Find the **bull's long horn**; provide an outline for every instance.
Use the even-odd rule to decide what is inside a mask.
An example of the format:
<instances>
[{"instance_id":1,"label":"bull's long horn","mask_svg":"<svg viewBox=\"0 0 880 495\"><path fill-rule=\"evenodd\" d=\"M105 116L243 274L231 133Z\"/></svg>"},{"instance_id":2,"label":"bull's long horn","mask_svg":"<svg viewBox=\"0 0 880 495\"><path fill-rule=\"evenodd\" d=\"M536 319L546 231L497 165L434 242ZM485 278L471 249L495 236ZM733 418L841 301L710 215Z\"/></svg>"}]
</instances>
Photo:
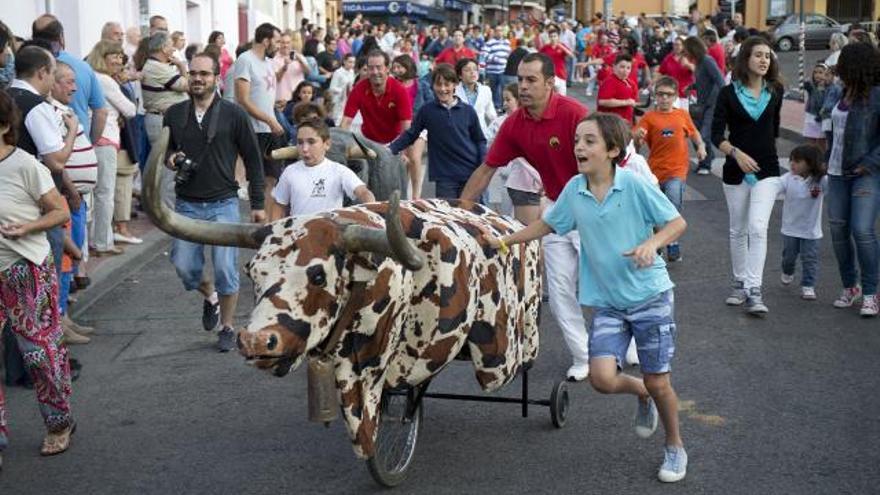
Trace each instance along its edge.
<instances>
[{"instance_id":1,"label":"bull's long horn","mask_svg":"<svg viewBox=\"0 0 880 495\"><path fill-rule=\"evenodd\" d=\"M388 201L388 210L386 214L386 229L373 228L357 225L352 225L346 228L343 234L343 238L346 249L353 252L364 251L374 252L392 257L409 270L414 271L421 269L424 264L424 259L416 249L411 245L406 236L400 221L399 204L400 196L399 191L394 191Z\"/></svg>"},{"instance_id":2,"label":"bull's long horn","mask_svg":"<svg viewBox=\"0 0 880 495\"><path fill-rule=\"evenodd\" d=\"M271 152L271 157L275 160L295 160L299 159L299 152L297 146L290 146L276 149ZM366 152L358 146L352 145L347 148L346 153L347 159L375 159L377 156L374 150L366 149Z\"/></svg>"},{"instance_id":3,"label":"bull's long horn","mask_svg":"<svg viewBox=\"0 0 880 495\"><path fill-rule=\"evenodd\" d=\"M200 244L221 245L254 248L259 248L262 239L256 234L262 225L251 223L222 223L191 219L173 211L162 201L161 194L160 176L168 147L170 132L166 126L162 131L159 139L150 154L143 182L146 212L156 226L174 237Z\"/></svg>"}]
</instances>

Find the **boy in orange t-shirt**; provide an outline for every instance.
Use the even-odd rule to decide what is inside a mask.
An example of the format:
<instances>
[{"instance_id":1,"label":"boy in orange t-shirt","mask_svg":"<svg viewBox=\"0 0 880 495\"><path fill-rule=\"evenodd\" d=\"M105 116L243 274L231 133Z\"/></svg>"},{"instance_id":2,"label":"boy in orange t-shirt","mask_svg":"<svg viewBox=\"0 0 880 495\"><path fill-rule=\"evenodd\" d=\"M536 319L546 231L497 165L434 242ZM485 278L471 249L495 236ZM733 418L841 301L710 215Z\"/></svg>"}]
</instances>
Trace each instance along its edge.
<instances>
[{"instance_id":1,"label":"boy in orange t-shirt","mask_svg":"<svg viewBox=\"0 0 880 495\"><path fill-rule=\"evenodd\" d=\"M689 169L689 156L688 139L695 145L698 159L702 160L706 155L705 145L687 110L677 109L672 106L678 97L678 85L676 80L670 77L662 77L654 84L654 93L656 100L656 109L645 113L633 131L637 139L646 143L650 151L648 162L664 193L681 213L685 183ZM680 247L676 242L667 246L667 260L672 262L681 260Z\"/></svg>"}]
</instances>

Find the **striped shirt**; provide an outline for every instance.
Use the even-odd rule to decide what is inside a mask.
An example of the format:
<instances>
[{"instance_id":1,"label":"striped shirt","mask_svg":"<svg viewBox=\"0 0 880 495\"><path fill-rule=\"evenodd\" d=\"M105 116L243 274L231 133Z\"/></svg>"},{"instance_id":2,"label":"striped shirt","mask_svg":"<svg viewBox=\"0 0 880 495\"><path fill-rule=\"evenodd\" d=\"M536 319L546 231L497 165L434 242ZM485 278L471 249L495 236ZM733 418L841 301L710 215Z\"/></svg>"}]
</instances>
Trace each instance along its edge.
<instances>
[{"instance_id":1,"label":"striped shirt","mask_svg":"<svg viewBox=\"0 0 880 495\"><path fill-rule=\"evenodd\" d=\"M80 193L87 193L92 191L96 184L98 168L97 158L92 144L84 132L83 125L79 124L72 152L65 165L65 171ZM73 113L71 108L53 99L48 100L58 117L59 125L59 131L62 135L66 135L67 129L61 117L64 113Z\"/></svg>"},{"instance_id":2,"label":"striped shirt","mask_svg":"<svg viewBox=\"0 0 880 495\"><path fill-rule=\"evenodd\" d=\"M508 58L511 52L510 42L505 39L499 39L491 38L484 46L481 52L481 58L485 66L486 74L500 74L504 73Z\"/></svg>"},{"instance_id":3,"label":"striped shirt","mask_svg":"<svg viewBox=\"0 0 880 495\"><path fill-rule=\"evenodd\" d=\"M147 113L163 114L167 108L174 104L189 99L186 90L186 80L174 65L149 58L145 64L142 72L143 76L141 83L143 94L143 105Z\"/></svg>"}]
</instances>

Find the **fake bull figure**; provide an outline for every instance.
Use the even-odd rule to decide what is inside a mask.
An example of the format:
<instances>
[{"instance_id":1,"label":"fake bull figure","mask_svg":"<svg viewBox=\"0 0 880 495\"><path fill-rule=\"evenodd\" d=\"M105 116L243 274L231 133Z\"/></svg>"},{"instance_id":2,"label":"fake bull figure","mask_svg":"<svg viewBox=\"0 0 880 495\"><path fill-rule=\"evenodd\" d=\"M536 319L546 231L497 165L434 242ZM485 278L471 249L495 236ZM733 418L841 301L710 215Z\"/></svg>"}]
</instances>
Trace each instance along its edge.
<instances>
[{"instance_id":1,"label":"fake bull figure","mask_svg":"<svg viewBox=\"0 0 880 495\"><path fill-rule=\"evenodd\" d=\"M165 207L158 196L158 174L168 141L166 129L151 157L145 181L147 211L158 226L173 236L200 243L231 245L258 249L246 268L255 285L256 303L247 326L238 333L240 353L257 367L281 376L323 352L332 360L339 403L357 456L373 457L383 389L416 386L433 377L465 349L474 366L476 379L485 391L494 391L512 380L523 365L533 362L538 352L538 315L540 299L539 246L537 242L515 246L506 255L488 246L481 234L504 235L522 226L473 202L422 200L400 203L395 193L389 201L348 207L323 213L283 219L266 226L254 224L226 224L198 221L179 216Z\"/></svg>"}]
</instances>

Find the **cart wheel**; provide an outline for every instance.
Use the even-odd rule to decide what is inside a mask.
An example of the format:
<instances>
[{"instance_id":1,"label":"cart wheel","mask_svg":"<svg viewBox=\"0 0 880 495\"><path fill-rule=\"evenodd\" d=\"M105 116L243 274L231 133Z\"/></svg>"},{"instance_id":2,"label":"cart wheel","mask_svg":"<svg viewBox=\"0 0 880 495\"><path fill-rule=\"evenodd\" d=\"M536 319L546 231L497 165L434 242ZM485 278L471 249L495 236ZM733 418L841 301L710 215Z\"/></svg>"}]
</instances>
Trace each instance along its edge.
<instances>
[{"instance_id":1,"label":"cart wheel","mask_svg":"<svg viewBox=\"0 0 880 495\"><path fill-rule=\"evenodd\" d=\"M375 481L384 487L395 487L404 481L412 461L419 433L423 412L422 404L420 403L410 418L405 417L412 400L413 394L389 393L383 392L376 444L375 455L366 461L369 472Z\"/></svg>"},{"instance_id":2,"label":"cart wheel","mask_svg":"<svg viewBox=\"0 0 880 495\"><path fill-rule=\"evenodd\" d=\"M557 428L562 428L565 424L567 417L570 401L566 381L560 381L553 388L550 398L550 412L553 425Z\"/></svg>"}]
</instances>

